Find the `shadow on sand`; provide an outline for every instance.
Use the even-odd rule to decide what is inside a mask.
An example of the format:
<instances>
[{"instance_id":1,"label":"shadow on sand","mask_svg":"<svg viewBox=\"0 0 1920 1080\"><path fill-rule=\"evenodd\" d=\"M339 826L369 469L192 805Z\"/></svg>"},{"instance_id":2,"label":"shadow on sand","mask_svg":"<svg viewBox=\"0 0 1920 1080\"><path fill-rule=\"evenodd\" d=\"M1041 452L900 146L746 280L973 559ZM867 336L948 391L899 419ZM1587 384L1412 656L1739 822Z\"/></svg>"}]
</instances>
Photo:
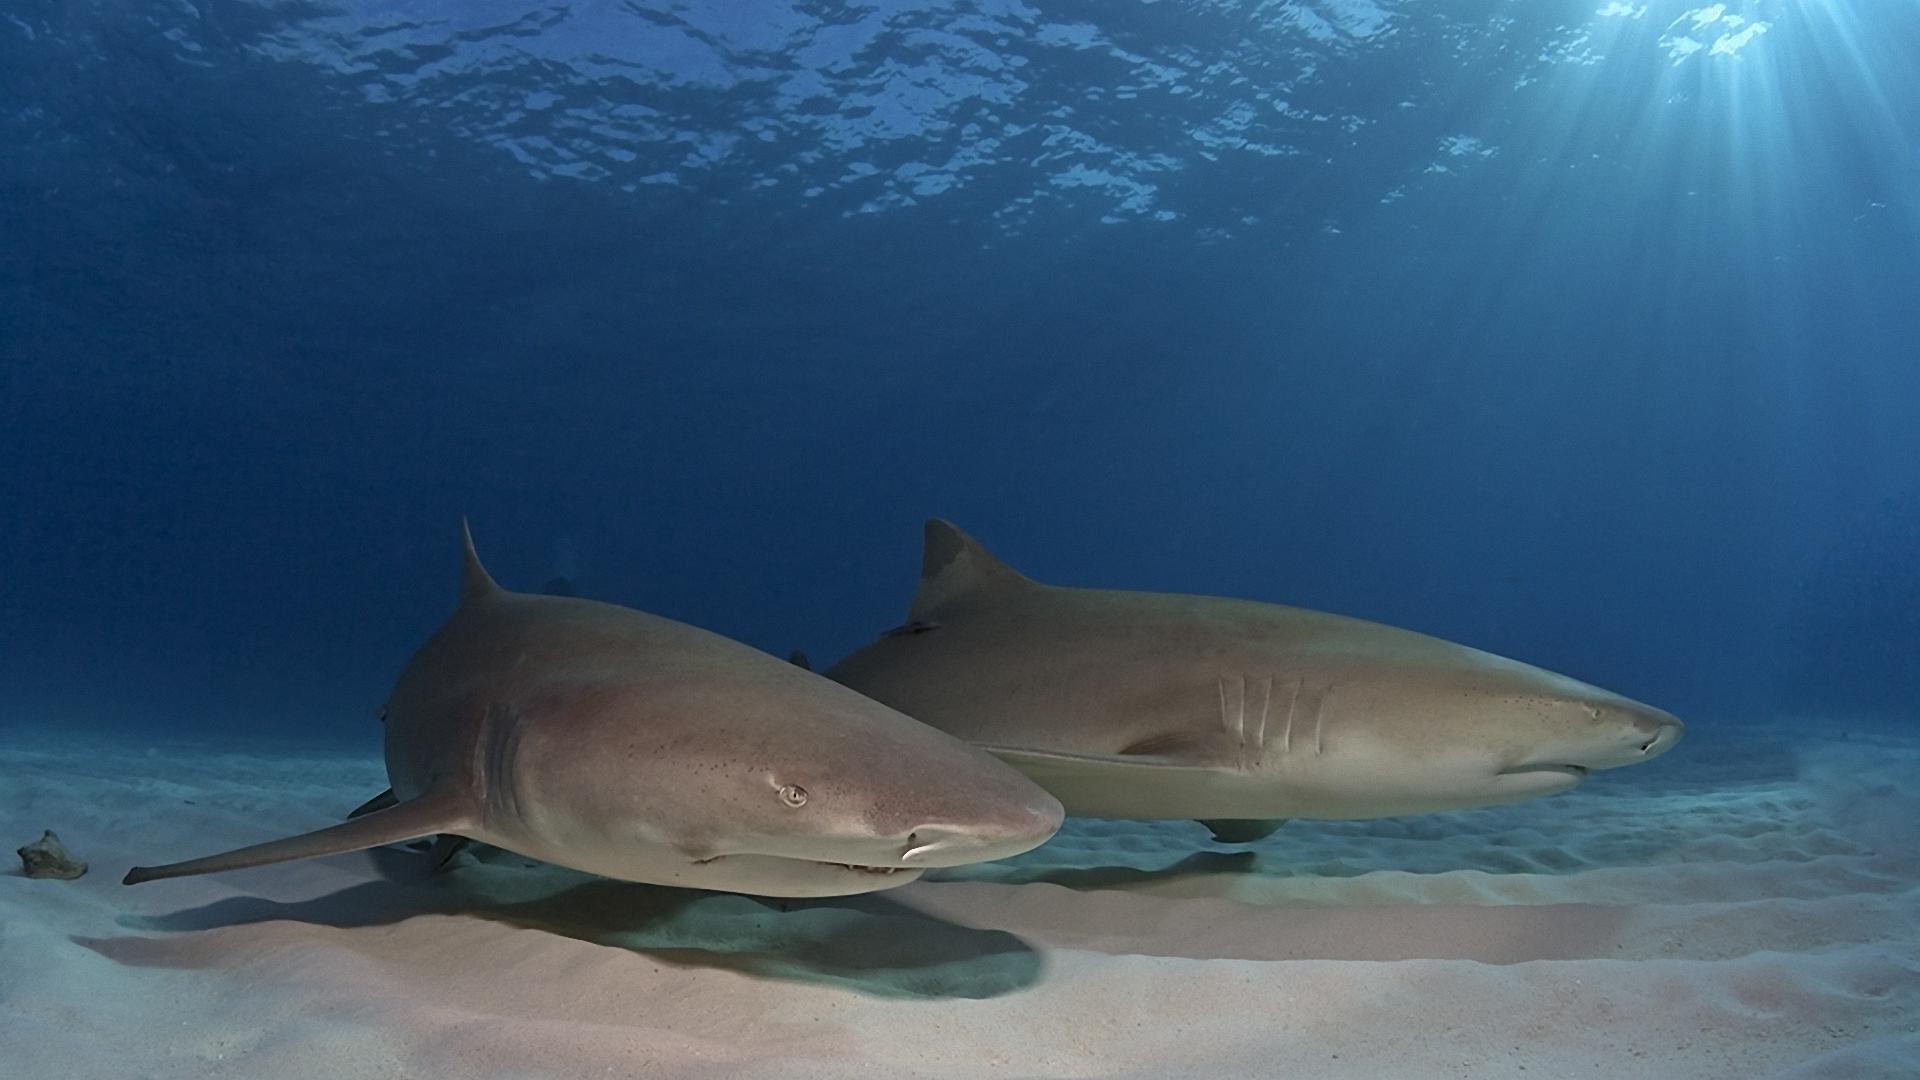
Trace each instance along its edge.
<instances>
[{"instance_id":1,"label":"shadow on sand","mask_svg":"<svg viewBox=\"0 0 1920 1080\"><path fill-rule=\"evenodd\" d=\"M522 861L502 852L429 879L418 855L385 849L372 853L383 878L311 900L287 903L256 897L237 897L157 916L125 916L120 924L134 930L192 932L282 920L342 928L394 925L425 914L466 916L644 954L663 963L730 970L762 977L836 985L882 998L991 998L1033 985L1041 975L1041 956L1023 940L1006 932L962 926L912 909L880 893L836 898L782 900L612 881ZM87 939L80 943L121 962L142 963L141 952L115 947L118 939Z\"/></svg>"}]
</instances>

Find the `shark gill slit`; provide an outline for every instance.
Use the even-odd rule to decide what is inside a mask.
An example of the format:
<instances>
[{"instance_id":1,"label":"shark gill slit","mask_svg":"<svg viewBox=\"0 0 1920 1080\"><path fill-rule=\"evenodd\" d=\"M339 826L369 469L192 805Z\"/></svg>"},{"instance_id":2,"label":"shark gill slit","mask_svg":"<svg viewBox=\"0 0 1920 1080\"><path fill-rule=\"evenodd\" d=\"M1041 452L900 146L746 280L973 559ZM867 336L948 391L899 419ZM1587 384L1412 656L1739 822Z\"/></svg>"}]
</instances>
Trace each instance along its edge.
<instances>
[{"instance_id":1,"label":"shark gill slit","mask_svg":"<svg viewBox=\"0 0 1920 1080\"><path fill-rule=\"evenodd\" d=\"M1327 712L1327 702L1333 692L1333 688L1330 684L1314 697L1314 752L1317 757L1324 753L1324 731Z\"/></svg>"},{"instance_id":2,"label":"shark gill slit","mask_svg":"<svg viewBox=\"0 0 1920 1080\"><path fill-rule=\"evenodd\" d=\"M1216 679L1219 695L1220 722L1223 731L1232 736L1244 745L1246 716L1245 699L1246 690L1243 678L1238 684L1232 683L1226 675L1217 675Z\"/></svg>"},{"instance_id":3,"label":"shark gill slit","mask_svg":"<svg viewBox=\"0 0 1920 1080\"><path fill-rule=\"evenodd\" d=\"M1262 699L1260 711L1253 739L1253 746L1264 755L1267 719L1272 705L1273 677L1268 675L1262 681Z\"/></svg>"},{"instance_id":4,"label":"shark gill slit","mask_svg":"<svg viewBox=\"0 0 1920 1080\"><path fill-rule=\"evenodd\" d=\"M482 769L478 771L482 786L478 801L484 812L493 811L499 814L501 820L519 820L518 794L512 782L512 763L520 740L522 715L517 711L503 706L489 706L486 712L483 731L478 744L486 748Z\"/></svg>"},{"instance_id":5,"label":"shark gill slit","mask_svg":"<svg viewBox=\"0 0 1920 1080\"><path fill-rule=\"evenodd\" d=\"M1288 701L1282 736L1281 754L1291 753L1291 737L1302 684L1299 679L1289 679L1287 683Z\"/></svg>"}]
</instances>

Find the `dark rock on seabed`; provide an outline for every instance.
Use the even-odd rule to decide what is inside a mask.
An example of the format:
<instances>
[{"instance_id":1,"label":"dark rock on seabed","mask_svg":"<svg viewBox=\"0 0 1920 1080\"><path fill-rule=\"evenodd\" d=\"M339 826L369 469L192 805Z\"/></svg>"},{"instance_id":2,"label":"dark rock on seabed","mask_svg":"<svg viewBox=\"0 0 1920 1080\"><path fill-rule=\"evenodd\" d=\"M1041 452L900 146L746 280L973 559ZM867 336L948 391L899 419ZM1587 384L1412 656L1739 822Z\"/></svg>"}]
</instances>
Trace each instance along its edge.
<instances>
[{"instance_id":1,"label":"dark rock on seabed","mask_svg":"<svg viewBox=\"0 0 1920 1080\"><path fill-rule=\"evenodd\" d=\"M30 878L52 878L70 880L81 878L88 870L87 864L71 855L52 831L47 830L39 840L17 849L26 876Z\"/></svg>"}]
</instances>

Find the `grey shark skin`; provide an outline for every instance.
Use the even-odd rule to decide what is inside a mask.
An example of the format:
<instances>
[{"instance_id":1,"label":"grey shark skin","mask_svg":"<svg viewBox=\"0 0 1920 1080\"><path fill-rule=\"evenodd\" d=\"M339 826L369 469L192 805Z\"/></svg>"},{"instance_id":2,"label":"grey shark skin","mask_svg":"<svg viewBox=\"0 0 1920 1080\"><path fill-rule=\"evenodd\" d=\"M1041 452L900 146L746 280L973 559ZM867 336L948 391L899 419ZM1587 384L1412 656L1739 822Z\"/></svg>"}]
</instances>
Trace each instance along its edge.
<instances>
[{"instance_id":1,"label":"grey shark skin","mask_svg":"<svg viewBox=\"0 0 1920 1080\"><path fill-rule=\"evenodd\" d=\"M609 878L776 896L843 896L902 885L928 869L1005 857L1042 844L1061 824L1061 805L1013 769L978 750L829 681L720 635L634 610L582 599L511 593L496 586L476 558L468 535L462 602L401 673L386 709L385 757L392 790L348 822L296 837L166 866L134 868L125 884L363 849L436 834L454 834Z\"/></svg>"},{"instance_id":2,"label":"grey shark skin","mask_svg":"<svg viewBox=\"0 0 1920 1080\"><path fill-rule=\"evenodd\" d=\"M923 576L907 623L827 670L828 677L997 754L1058 796L1071 814L1102 817L1208 819L1222 840L1248 840L1270 830L1230 823L1292 818L1360 819L1506 803L1568 790L1592 772L1648 760L1674 745L1683 725L1666 712L1551 672L1418 633L1321 612L1237 599L1058 587L1033 582L1005 565L949 522L928 521Z\"/></svg>"}]
</instances>

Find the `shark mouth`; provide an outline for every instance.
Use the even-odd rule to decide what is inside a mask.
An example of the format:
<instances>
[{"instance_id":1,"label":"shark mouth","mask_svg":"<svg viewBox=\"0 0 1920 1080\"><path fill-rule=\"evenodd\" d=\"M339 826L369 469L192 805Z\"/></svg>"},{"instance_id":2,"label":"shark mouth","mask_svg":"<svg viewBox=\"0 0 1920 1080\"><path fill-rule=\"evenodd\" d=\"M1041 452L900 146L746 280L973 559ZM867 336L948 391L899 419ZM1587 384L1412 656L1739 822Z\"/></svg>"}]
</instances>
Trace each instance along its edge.
<instances>
[{"instance_id":1,"label":"shark mouth","mask_svg":"<svg viewBox=\"0 0 1920 1080\"><path fill-rule=\"evenodd\" d=\"M1505 776L1545 773L1556 773L1570 776L1579 779L1584 779L1590 770L1585 766L1563 763L1530 765L1502 770L1499 774Z\"/></svg>"},{"instance_id":2,"label":"shark mouth","mask_svg":"<svg viewBox=\"0 0 1920 1080\"><path fill-rule=\"evenodd\" d=\"M816 860L808 860L816 865L875 876L889 876L900 873L923 869L918 867L892 867L872 866ZM708 865L726 859L728 855L718 855L692 861L694 865Z\"/></svg>"}]
</instances>

